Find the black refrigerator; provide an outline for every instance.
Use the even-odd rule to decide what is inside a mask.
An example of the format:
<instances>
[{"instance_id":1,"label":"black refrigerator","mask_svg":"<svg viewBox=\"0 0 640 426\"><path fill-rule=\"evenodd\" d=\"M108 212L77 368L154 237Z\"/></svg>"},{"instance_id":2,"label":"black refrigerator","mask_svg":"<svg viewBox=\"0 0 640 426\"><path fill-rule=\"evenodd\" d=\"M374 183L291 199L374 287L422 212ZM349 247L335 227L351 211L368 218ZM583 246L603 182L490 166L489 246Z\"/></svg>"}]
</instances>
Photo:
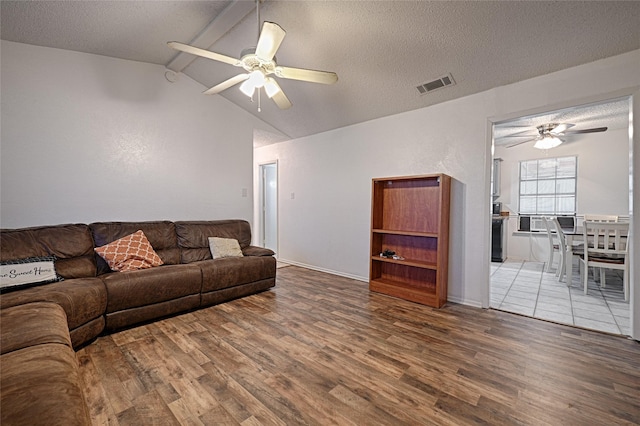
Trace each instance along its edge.
<instances>
[{"instance_id":1,"label":"black refrigerator","mask_svg":"<svg viewBox=\"0 0 640 426\"><path fill-rule=\"evenodd\" d=\"M492 220L491 250L491 262L504 262L506 259L506 228L505 230L506 221L502 218L495 218L495 216Z\"/></svg>"}]
</instances>

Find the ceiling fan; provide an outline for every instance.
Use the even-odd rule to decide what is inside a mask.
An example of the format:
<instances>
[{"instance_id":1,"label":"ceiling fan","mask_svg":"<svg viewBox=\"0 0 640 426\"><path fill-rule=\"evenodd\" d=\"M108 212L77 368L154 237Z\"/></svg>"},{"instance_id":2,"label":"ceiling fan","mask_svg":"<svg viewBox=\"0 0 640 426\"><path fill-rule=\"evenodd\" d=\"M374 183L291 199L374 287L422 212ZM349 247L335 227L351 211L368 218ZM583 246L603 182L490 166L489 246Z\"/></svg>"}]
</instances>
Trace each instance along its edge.
<instances>
[{"instance_id":1,"label":"ceiling fan","mask_svg":"<svg viewBox=\"0 0 640 426\"><path fill-rule=\"evenodd\" d=\"M533 129L527 130L503 137L500 139L523 138L528 138L526 140L509 145L506 148L511 148L529 142L535 141L534 148L543 149L548 149L556 147L564 142L563 137L568 135L590 133L604 132L609 128L605 127L600 127L576 130L568 130L576 125L568 123L549 123L537 126L535 129L539 135L532 135Z\"/></svg>"},{"instance_id":2,"label":"ceiling fan","mask_svg":"<svg viewBox=\"0 0 640 426\"><path fill-rule=\"evenodd\" d=\"M243 50L239 59L181 43L173 41L167 43L169 47L184 52L243 68L246 72L230 78L203 92L205 94L217 94L241 82L240 90L252 99L257 88L258 100L258 111L260 111L260 89L264 87L266 94L281 109L287 109L293 106L272 75L282 78L325 84L334 84L338 79L337 74L333 72L287 67L277 65L275 54L287 33L276 23L265 21L260 32L260 19L259 6L260 0L256 0L256 10L259 34L256 47L251 47Z\"/></svg>"}]
</instances>

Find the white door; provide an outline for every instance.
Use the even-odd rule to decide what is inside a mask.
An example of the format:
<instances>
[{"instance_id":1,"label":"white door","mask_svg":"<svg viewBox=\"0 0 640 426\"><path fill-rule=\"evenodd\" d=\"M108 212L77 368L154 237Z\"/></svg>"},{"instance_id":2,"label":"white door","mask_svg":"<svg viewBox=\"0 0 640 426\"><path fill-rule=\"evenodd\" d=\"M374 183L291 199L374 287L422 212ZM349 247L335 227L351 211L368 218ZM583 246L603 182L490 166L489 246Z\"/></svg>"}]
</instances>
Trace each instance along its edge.
<instances>
[{"instance_id":1,"label":"white door","mask_svg":"<svg viewBox=\"0 0 640 426\"><path fill-rule=\"evenodd\" d=\"M261 245L272 250L277 253L278 239L277 241L278 230L277 228L278 224L277 215L278 211L277 206L277 163L262 164L260 167L261 191L260 201L261 205L260 225L261 233Z\"/></svg>"}]
</instances>

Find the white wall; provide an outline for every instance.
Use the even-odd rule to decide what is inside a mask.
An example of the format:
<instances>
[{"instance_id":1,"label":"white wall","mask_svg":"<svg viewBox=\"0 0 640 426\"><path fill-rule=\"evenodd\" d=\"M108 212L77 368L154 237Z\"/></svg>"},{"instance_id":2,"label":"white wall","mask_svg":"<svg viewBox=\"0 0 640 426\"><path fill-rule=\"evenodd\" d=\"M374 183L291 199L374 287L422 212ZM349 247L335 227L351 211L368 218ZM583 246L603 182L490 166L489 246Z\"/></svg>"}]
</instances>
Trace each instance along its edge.
<instances>
[{"instance_id":1,"label":"white wall","mask_svg":"<svg viewBox=\"0 0 640 426\"><path fill-rule=\"evenodd\" d=\"M452 176L452 214L450 227L449 298L480 306L481 295L476 287L461 285L470 279L466 274L470 271L484 270L488 277L488 251L474 245L469 241L483 241L487 235L486 220L481 214L469 214L468 206L482 206L485 196L484 185L488 177L487 162L490 154L485 139L489 124L486 117L475 112L491 109L492 97L489 92L477 96L444 103L425 109L376 120L292 141L285 142L257 149L254 155L257 163L275 159L279 161L280 260L303 265L363 280L368 280L371 178L378 177L435 173L442 172Z\"/></svg>"},{"instance_id":2,"label":"white wall","mask_svg":"<svg viewBox=\"0 0 640 426\"><path fill-rule=\"evenodd\" d=\"M7 228L64 223L121 220L175 220L240 218L253 221L253 196L252 141L254 128L277 131L221 97L200 95L204 87L183 75L173 85L165 79L163 66L3 41L1 47L1 200L0 219L2 227ZM247 197L242 196L242 188L248 188Z\"/></svg>"},{"instance_id":3,"label":"white wall","mask_svg":"<svg viewBox=\"0 0 640 426\"><path fill-rule=\"evenodd\" d=\"M578 224L584 214L611 214L627 217L629 213L629 143L628 128L624 129L611 129L603 133L586 134L577 136L556 148L546 151L533 148L533 144L524 144L512 148L496 147L495 156L503 159L501 166L501 196L496 200L503 202L503 211L508 211L513 215L518 214L519 176L519 161L551 157L578 156L577 205ZM548 244L546 233L542 238L528 235L512 235L517 229L517 216L512 216L508 222L509 231L508 235L507 258L539 261L548 259Z\"/></svg>"},{"instance_id":4,"label":"white wall","mask_svg":"<svg viewBox=\"0 0 640 426\"><path fill-rule=\"evenodd\" d=\"M479 306L488 306L490 199L489 195L490 133L491 122L524 115L523 111L556 109L583 103L584 98L599 97L630 87L626 92L634 94L640 84L640 50L418 110L257 149L254 154L256 164L274 160L279 160L280 254L281 260L364 280L368 280L368 265L371 187L371 178L387 176L442 172L453 176L449 289L449 300Z\"/></svg>"}]
</instances>

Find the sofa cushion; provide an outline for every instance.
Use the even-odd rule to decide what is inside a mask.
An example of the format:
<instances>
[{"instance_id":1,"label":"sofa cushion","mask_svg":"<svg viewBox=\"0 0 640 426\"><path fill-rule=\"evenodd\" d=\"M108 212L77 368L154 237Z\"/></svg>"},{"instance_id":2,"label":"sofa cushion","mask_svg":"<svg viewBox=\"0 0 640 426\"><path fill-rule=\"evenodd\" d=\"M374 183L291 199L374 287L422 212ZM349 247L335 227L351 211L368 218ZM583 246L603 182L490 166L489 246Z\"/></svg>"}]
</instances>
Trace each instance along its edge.
<instances>
[{"instance_id":1,"label":"sofa cushion","mask_svg":"<svg viewBox=\"0 0 640 426\"><path fill-rule=\"evenodd\" d=\"M74 351L68 345L56 343L46 343L13 351L0 356L2 371L0 378L0 404L1 408L0 425L28 425L39 424L72 426L79 425L91 425L91 420L82 389L82 383Z\"/></svg>"},{"instance_id":2,"label":"sofa cushion","mask_svg":"<svg viewBox=\"0 0 640 426\"><path fill-rule=\"evenodd\" d=\"M202 280L200 270L197 266L189 265L166 265L155 268L117 273L106 274L101 276L108 293L107 313L153 304L200 293Z\"/></svg>"},{"instance_id":3,"label":"sofa cushion","mask_svg":"<svg viewBox=\"0 0 640 426\"><path fill-rule=\"evenodd\" d=\"M65 311L67 318L68 328L72 330L104 314L107 304L107 295L105 287L101 279L97 278L77 278L49 284L45 286L27 288L4 294L0 298L0 309L4 310L6 308L33 302L53 302L59 304Z\"/></svg>"},{"instance_id":4,"label":"sofa cushion","mask_svg":"<svg viewBox=\"0 0 640 426\"><path fill-rule=\"evenodd\" d=\"M28 286L44 284L63 280L56 272L55 267L55 256L43 256L41 257L34 257L0 262L0 290L5 291L14 290Z\"/></svg>"},{"instance_id":5,"label":"sofa cushion","mask_svg":"<svg viewBox=\"0 0 640 426\"><path fill-rule=\"evenodd\" d=\"M0 323L2 327L2 333L0 333L0 350L2 354L40 344L55 343L72 346L68 329L66 314L60 305L50 302L36 302L15 306L0 310Z\"/></svg>"},{"instance_id":6,"label":"sofa cushion","mask_svg":"<svg viewBox=\"0 0 640 426\"><path fill-rule=\"evenodd\" d=\"M106 331L115 331L137 324L160 319L168 316L198 308L201 303L201 297L199 293L148 305L135 307L110 313L105 314L106 321L105 326Z\"/></svg>"},{"instance_id":7,"label":"sofa cushion","mask_svg":"<svg viewBox=\"0 0 640 426\"><path fill-rule=\"evenodd\" d=\"M94 243L89 226L82 224L68 224L62 225L15 229L5 229L0 231L0 261L46 256L56 256L55 268L58 274L65 279L95 277L96 273L95 255L93 251Z\"/></svg>"},{"instance_id":8,"label":"sofa cushion","mask_svg":"<svg viewBox=\"0 0 640 426\"><path fill-rule=\"evenodd\" d=\"M96 247L95 250L107 263L111 270L121 272L149 268L162 265L162 261L153 248L142 231L140 230L100 247Z\"/></svg>"},{"instance_id":9,"label":"sofa cushion","mask_svg":"<svg viewBox=\"0 0 640 426\"><path fill-rule=\"evenodd\" d=\"M245 256L272 256L276 253L272 250L267 248L253 246L249 246L242 249L244 257Z\"/></svg>"},{"instance_id":10,"label":"sofa cushion","mask_svg":"<svg viewBox=\"0 0 640 426\"><path fill-rule=\"evenodd\" d=\"M231 257L243 257L243 253L236 239L229 238L209 237L208 239L212 256L213 259L217 259Z\"/></svg>"},{"instance_id":11,"label":"sofa cushion","mask_svg":"<svg viewBox=\"0 0 640 426\"><path fill-rule=\"evenodd\" d=\"M276 271L276 260L272 257L244 257L240 258L228 258L196 262L194 265L198 265L202 270L202 293L223 289L275 277Z\"/></svg>"},{"instance_id":12,"label":"sofa cushion","mask_svg":"<svg viewBox=\"0 0 640 426\"><path fill-rule=\"evenodd\" d=\"M150 221L146 222L97 222L89 225L95 241L95 246L99 247L131 234L139 230L143 231L147 239L163 262L167 265L180 263L180 251L178 247L175 226L173 222L167 221ZM100 256L97 256L98 274L103 274L111 271L107 264Z\"/></svg>"},{"instance_id":13,"label":"sofa cushion","mask_svg":"<svg viewBox=\"0 0 640 426\"><path fill-rule=\"evenodd\" d=\"M208 238L211 237L232 238L238 240L241 250L249 246L251 242L251 231L249 223L243 220L218 220L214 221L181 221L175 222L178 244L181 250L181 260L184 264L203 260L212 259Z\"/></svg>"}]
</instances>

